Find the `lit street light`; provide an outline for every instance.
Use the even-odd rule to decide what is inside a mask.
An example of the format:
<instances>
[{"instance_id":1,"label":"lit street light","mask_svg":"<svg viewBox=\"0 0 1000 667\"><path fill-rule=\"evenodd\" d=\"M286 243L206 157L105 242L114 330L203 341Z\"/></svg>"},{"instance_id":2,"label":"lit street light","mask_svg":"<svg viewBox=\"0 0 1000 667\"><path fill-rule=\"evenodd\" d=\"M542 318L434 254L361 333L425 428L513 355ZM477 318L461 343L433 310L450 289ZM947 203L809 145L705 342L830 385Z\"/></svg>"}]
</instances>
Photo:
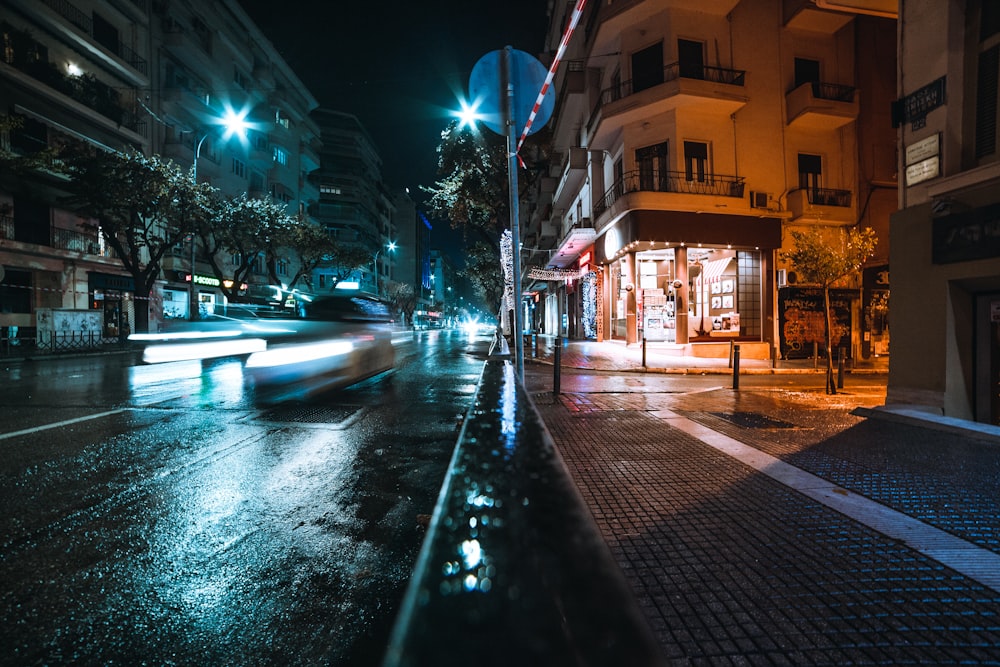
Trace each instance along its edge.
<instances>
[{"instance_id":1,"label":"lit street light","mask_svg":"<svg viewBox=\"0 0 1000 667\"><path fill-rule=\"evenodd\" d=\"M235 134L245 141L249 124L245 119L247 111L236 112L231 109L227 109L222 117L217 121L215 126L205 131L196 142L192 167L192 184L197 185L198 162L203 144L215 132L222 130L222 140L226 141ZM197 292L195 280L196 246L195 234L192 229L191 239L189 299L189 320L199 320L199 305L197 301Z\"/></svg>"},{"instance_id":2,"label":"lit street light","mask_svg":"<svg viewBox=\"0 0 1000 667\"><path fill-rule=\"evenodd\" d=\"M376 251L374 258L374 277L376 297L380 297L379 276L378 258L383 248ZM386 250L393 253L397 247L396 243L394 241L388 243L385 247Z\"/></svg>"}]
</instances>

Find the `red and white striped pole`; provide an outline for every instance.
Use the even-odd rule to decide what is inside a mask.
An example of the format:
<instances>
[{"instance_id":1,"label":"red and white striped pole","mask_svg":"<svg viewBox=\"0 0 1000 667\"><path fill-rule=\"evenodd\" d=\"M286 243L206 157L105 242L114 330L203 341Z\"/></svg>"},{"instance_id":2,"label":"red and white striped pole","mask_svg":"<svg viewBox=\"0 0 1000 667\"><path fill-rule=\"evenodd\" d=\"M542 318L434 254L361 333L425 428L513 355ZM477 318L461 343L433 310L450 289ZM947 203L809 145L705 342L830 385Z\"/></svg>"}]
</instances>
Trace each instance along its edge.
<instances>
[{"instance_id":1,"label":"red and white striped pole","mask_svg":"<svg viewBox=\"0 0 1000 667\"><path fill-rule=\"evenodd\" d=\"M518 141L516 150L519 151L525 139L528 135L533 122L542 104L552 82L559 63L567 47L570 38L581 16L586 0L578 0L575 7L547 75L521 135Z\"/></svg>"}]
</instances>

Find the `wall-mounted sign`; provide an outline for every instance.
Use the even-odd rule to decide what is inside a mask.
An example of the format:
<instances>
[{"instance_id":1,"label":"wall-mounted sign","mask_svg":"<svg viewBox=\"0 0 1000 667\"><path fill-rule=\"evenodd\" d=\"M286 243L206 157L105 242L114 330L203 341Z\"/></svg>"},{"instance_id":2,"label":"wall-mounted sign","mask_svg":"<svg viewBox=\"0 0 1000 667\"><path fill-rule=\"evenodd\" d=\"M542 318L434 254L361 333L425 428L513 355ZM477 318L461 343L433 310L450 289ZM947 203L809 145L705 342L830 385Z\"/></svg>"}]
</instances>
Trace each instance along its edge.
<instances>
[{"instance_id":1,"label":"wall-mounted sign","mask_svg":"<svg viewBox=\"0 0 1000 667\"><path fill-rule=\"evenodd\" d=\"M906 167L906 185L911 186L938 176L939 174L939 157L935 156L923 160L915 164Z\"/></svg>"},{"instance_id":2,"label":"wall-mounted sign","mask_svg":"<svg viewBox=\"0 0 1000 667\"><path fill-rule=\"evenodd\" d=\"M907 166L923 161L931 157L939 156L940 152L939 132L935 134L907 146L905 150L905 162Z\"/></svg>"},{"instance_id":3,"label":"wall-mounted sign","mask_svg":"<svg viewBox=\"0 0 1000 667\"><path fill-rule=\"evenodd\" d=\"M614 226L606 232L604 242L604 249L605 257L609 259L615 256L621 246L621 242L618 230Z\"/></svg>"},{"instance_id":4,"label":"wall-mounted sign","mask_svg":"<svg viewBox=\"0 0 1000 667\"><path fill-rule=\"evenodd\" d=\"M893 103L893 126L897 127L904 122L922 121L930 111L943 105L946 100L946 77L942 76L938 79Z\"/></svg>"}]
</instances>

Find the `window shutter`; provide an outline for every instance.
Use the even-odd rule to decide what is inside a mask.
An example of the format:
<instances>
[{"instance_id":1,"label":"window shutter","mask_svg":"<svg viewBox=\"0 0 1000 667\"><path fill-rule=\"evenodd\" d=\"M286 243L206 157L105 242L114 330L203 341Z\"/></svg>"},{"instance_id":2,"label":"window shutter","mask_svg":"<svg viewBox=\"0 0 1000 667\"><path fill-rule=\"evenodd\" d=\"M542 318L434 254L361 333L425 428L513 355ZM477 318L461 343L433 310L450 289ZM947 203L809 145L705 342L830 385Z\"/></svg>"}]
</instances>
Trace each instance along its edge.
<instances>
[{"instance_id":1,"label":"window shutter","mask_svg":"<svg viewBox=\"0 0 1000 667\"><path fill-rule=\"evenodd\" d=\"M1000 75L1000 46L995 46L979 54L976 108L975 154L977 158L996 153L997 127L998 89L998 75Z\"/></svg>"}]
</instances>

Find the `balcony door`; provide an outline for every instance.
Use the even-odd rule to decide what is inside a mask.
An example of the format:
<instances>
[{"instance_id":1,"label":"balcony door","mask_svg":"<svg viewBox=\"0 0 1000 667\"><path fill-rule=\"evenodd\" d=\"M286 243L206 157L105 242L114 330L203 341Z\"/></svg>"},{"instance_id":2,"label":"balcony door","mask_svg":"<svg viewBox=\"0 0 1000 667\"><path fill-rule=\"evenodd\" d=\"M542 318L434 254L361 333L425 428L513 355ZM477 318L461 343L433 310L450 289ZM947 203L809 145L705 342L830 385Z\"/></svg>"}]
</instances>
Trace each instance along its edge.
<instances>
[{"instance_id":1,"label":"balcony door","mask_svg":"<svg viewBox=\"0 0 1000 667\"><path fill-rule=\"evenodd\" d=\"M636 161L639 174L639 189L643 191L667 191L667 165L668 141L654 145L641 148L636 150Z\"/></svg>"},{"instance_id":2,"label":"balcony door","mask_svg":"<svg viewBox=\"0 0 1000 667\"><path fill-rule=\"evenodd\" d=\"M682 39L678 39L678 48L679 76L683 78L700 79L705 79L705 71L704 44L701 42Z\"/></svg>"},{"instance_id":3,"label":"balcony door","mask_svg":"<svg viewBox=\"0 0 1000 667\"><path fill-rule=\"evenodd\" d=\"M820 80L820 63L816 60L801 58L794 58L794 77L795 77L793 89L798 87L806 83L818 83Z\"/></svg>"},{"instance_id":4,"label":"balcony door","mask_svg":"<svg viewBox=\"0 0 1000 667\"><path fill-rule=\"evenodd\" d=\"M661 41L654 45L636 52L632 56L632 68L633 94L663 83L664 79L663 58L663 45Z\"/></svg>"},{"instance_id":5,"label":"balcony door","mask_svg":"<svg viewBox=\"0 0 1000 667\"><path fill-rule=\"evenodd\" d=\"M822 161L820 155L798 154L799 188L807 190L810 203L818 201L819 191L822 186Z\"/></svg>"},{"instance_id":6,"label":"balcony door","mask_svg":"<svg viewBox=\"0 0 1000 667\"><path fill-rule=\"evenodd\" d=\"M708 144L702 142L684 141L685 181L704 183L708 180Z\"/></svg>"}]
</instances>

